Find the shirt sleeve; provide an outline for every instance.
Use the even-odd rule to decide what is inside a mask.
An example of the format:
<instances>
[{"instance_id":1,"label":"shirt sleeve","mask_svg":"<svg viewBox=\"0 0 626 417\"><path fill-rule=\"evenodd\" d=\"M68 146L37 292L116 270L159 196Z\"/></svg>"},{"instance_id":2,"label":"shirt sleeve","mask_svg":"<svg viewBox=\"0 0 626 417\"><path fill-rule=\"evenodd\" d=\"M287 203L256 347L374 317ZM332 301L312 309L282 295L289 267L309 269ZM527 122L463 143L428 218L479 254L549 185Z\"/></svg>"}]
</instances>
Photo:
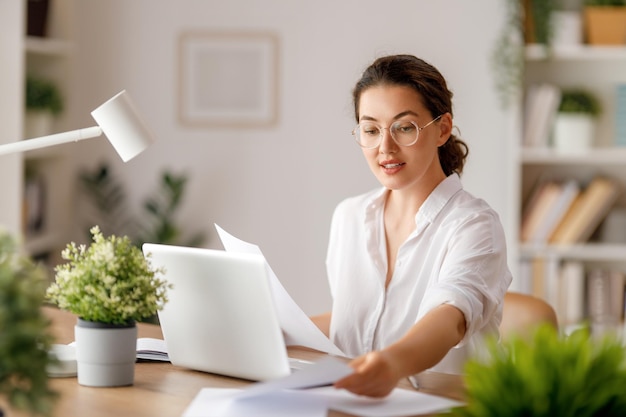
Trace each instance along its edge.
<instances>
[{"instance_id":1,"label":"shirt sleeve","mask_svg":"<svg viewBox=\"0 0 626 417\"><path fill-rule=\"evenodd\" d=\"M466 334L457 347L463 346L476 332L489 330L496 333L501 317L501 301L511 281L506 258L506 245L503 230L495 213L485 211L477 213L461 221L448 241L447 253L442 266L438 280L426 291L418 316L418 320L431 310L442 304L449 304L458 308L464 315L466 322ZM492 320L496 315L499 320ZM494 327L487 330L485 326Z\"/></svg>"}]
</instances>

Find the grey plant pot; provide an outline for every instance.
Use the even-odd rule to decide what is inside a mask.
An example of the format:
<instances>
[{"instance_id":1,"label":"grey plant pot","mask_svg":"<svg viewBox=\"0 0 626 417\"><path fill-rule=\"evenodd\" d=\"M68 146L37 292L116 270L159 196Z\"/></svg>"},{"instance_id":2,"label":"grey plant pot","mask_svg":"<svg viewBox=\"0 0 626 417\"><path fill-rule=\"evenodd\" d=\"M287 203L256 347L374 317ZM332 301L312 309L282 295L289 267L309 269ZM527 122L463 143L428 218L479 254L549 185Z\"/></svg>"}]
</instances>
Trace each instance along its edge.
<instances>
[{"instance_id":1,"label":"grey plant pot","mask_svg":"<svg viewBox=\"0 0 626 417\"><path fill-rule=\"evenodd\" d=\"M75 327L75 337L78 383L85 386L102 387L127 386L134 384L134 373L136 358L137 327L135 323L121 326L86 321L79 318Z\"/></svg>"}]
</instances>

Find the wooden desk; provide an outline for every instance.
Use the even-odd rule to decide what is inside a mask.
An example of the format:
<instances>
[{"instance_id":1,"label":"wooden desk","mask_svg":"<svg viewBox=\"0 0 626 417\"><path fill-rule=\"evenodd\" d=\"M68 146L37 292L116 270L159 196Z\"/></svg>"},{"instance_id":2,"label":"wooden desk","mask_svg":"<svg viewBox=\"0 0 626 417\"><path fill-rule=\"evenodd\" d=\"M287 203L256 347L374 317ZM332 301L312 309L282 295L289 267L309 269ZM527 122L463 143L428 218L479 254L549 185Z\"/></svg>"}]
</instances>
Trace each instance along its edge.
<instances>
[{"instance_id":1,"label":"wooden desk","mask_svg":"<svg viewBox=\"0 0 626 417\"><path fill-rule=\"evenodd\" d=\"M134 385L129 387L103 388L84 387L78 384L76 378L54 378L50 380L51 387L61 394L53 415L67 417L81 416L98 417L123 417L127 416L140 417L179 417L201 389L207 387L237 388L247 386L250 382L233 378L184 369L164 362L145 362L136 364ZM442 374L424 373L420 379L421 391L462 400L462 386L460 377ZM52 330L57 342L65 344L74 340L74 326L77 318L70 313L49 307L44 307L44 311L52 320ZM138 333L139 337L148 337L163 338L159 325L139 324ZM300 348L289 348L289 355L296 358L314 360L324 354ZM348 416L347 414L329 411L328 417ZM407 381L401 383L402 388L413 389ZM8 412L8 417L21 415Z\"/></svg>"}]
</instances>

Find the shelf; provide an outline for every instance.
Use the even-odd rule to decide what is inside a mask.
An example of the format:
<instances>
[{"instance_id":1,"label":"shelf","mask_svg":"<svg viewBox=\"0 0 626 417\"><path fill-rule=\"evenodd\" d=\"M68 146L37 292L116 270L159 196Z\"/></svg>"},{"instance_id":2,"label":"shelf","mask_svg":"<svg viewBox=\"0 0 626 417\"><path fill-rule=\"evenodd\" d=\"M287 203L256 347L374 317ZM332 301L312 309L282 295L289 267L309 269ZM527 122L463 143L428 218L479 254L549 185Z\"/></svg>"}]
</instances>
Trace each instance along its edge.
<instances>
[{"instance_id":1,"label":"shelf","mask_svg":"<svg viewBox=\"0 0 626 417\"><path fill-rule=\"evenodd\" d=\"M626 147L606 147L602 148L597 148L587 151L583 154L570 154L559 152L549 148L522 148L520 157L523 164L539 164L562 165L586 165L591 166L596 165L601 166L626 164Z\"/></svg>"},{"instance_id":2,"label":"shelf","mask_svg":"<svg viewBox=\"0 0 626 417\"><path fill-rule=\"evenodd\" d=\"M520 248L521 258L531 259L536 257L543 258L568 258L591 262L613 262L626 263L626 244L591 243L587 244L565 245L564 246L523 244Z\"/></svg>"},{"instance_id":3,"label":"shelf","mask_svg":"<svg viewBox=\"0 0 626 417\"><path fill-rule=\"evenodd\" d=\"M543 45L534 44L532 45L527 45L525 49L525 57L527 61L541 61L549 59L568 60L596 61L607 60L626 60L626 46L601 46L579 45L556 46L550 50L546 49Z\"/></svg>"},{"instance_id":4,"label":"shelf","mask_svg":"<svg viewBox=\"0 0 626 417\"><path fill-rule=\"evenodd\" d=\"M45 56L56 57L61 57L69 55L73 49L71 43L67 41L59 39L36 37L28 36L25 40L25 49L27 53Z\"/></svg>"}]
</instances>

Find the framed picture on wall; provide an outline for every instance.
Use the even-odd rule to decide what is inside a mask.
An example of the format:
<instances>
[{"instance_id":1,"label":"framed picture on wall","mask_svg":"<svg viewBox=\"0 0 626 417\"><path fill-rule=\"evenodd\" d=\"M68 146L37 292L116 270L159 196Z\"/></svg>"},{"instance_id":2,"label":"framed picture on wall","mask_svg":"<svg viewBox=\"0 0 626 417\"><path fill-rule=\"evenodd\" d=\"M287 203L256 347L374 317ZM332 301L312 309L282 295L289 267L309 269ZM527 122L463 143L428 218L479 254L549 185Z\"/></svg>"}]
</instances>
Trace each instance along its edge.
<instances>
[{"instance_id":1,"label":"framed picture on wall","mask_svg":"<svg viewBox=\"0 0 626 417\"><path fill-rule=\"evenodd\" d=\"M181 35L179 49L179 112L180 120L183 125L200 127L255 127L272 126L277 122L278 74L278 39L274 34L265 32L186 32Z\"/></svg>"}]
</instances>

